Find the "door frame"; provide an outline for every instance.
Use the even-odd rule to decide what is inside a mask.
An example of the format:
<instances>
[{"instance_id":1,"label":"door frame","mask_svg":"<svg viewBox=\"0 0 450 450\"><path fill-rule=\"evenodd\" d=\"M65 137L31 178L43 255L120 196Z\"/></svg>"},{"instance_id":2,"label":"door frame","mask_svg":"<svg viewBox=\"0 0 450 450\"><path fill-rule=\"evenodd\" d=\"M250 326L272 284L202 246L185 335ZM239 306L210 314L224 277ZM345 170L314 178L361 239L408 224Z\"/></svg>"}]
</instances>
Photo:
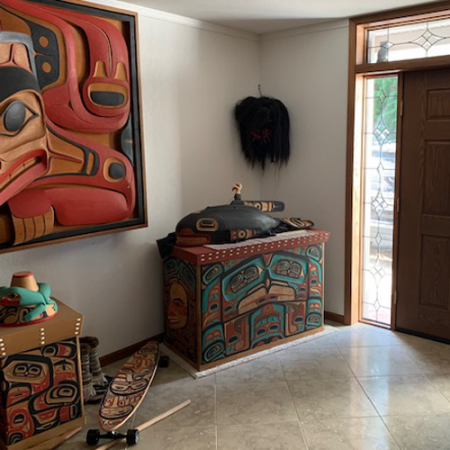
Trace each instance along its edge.
<instances>
[{"instance_id":1,"label":"door frame","mask_svg":"<svg viewBox=\"0 0 450 450\"><path fill-rule=\"evenodd\" d=\"M362 159L363 157L362 134L364 78L393 74L398 75L398 94L396 160L396 173L394 215L393 267L391 328L396 329L395 319L398 260L398 245L400 181L403 101L403 73L410 71L450 68L450 55L409 60L375 63L367 63L366 54L367 30L389 26L425 21L434 18L450 18L450 1L433 3L351 18L349 22L349 58L348 81L347 142L346 169L346 186L345 261L344 322L349 325L362 321L361 314L362 286L362 212L361 197L363 185ZM373 325L384 327L383 325L369 322Z\"/></svg>"}]
</instances>

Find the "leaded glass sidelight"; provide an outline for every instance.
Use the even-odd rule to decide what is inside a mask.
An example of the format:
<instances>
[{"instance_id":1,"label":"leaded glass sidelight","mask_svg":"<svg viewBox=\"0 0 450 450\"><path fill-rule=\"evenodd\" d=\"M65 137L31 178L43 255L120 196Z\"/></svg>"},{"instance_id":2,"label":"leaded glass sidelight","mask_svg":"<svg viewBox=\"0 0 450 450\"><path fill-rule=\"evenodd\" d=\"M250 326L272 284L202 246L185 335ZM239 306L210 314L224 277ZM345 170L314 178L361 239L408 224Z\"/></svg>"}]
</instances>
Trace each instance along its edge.
<instances>
[{"instance_id":1,"label":"leaded glass sidelight","mask_svg":"<svg viewBox=\"0 0 450 450\"><path fill-rule=\"evenodd\" d=\"M393 241L394 216L397 107L398 98L397 94L398 80L395 75L386 77L366 78L365 91L364 155L363 160L363 239L362 278L362 319L389 325L391 320Z\"/></svg>"},{"instance_id":2,"label":"leaded glass sidelight","mask_svg":"<svg viewBox=\"0 0 450 450\"><path fill-rule=\"evenodd\" d=\"M432 21L396 26L380 29L368 30L367 63L373 63L415 59L447 55L450 55L450 19L440 19Z\"/></svg>"}]
</instances>

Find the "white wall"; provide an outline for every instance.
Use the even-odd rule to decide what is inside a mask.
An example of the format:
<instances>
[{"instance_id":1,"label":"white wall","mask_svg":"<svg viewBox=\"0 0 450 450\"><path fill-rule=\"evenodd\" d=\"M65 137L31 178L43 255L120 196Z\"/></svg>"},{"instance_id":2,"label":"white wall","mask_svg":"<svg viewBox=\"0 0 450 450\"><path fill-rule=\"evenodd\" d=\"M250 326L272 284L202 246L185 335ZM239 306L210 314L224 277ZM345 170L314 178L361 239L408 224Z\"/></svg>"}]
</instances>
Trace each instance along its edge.
<instances>
[{"instance_id":1,"label":"white wall","mask_svg":"<svg viewBox=\"0 0 450 450\"><path fill-rule=\"evenodd\" d=\"M101 355L113 352L163 331L161 263L155 241L173 230L178 220L189 212L213 204L230 201L232 195L231 188L234 182L242 181L247 197L260 198L260 182L258 174L246 168L240 155L232 114L234 103L249 94L256 94L259 81L259 46L257 37L140 8L141 81L143 97L149 228L1 255L0 260L0 285L8 285L13 271L32 270L40 281L50 282L54 295L85 315L84 333L99 336L101 343ZM131 5L108 1L111 5L127 8Z\"/></svg>"},{"instance_id":2,"label":"white wall","mask_svg":"<svg viewBox=\"0 0 450 450\"><path fill-rule=\"evenodd\" d=\"M325 290L325 310L340 314L344 314L344 276L346 143L348 60L348 21L338 21L263 37L261 44L261 83L263 94L280 98L286 105L291 117L292 156L288 166L279 171L271 170L266 173L262 183L261 197L280 199L287 204L286 214L313 220L318 228L331 231L331 238L326 249Z\"/></svg>"}]
</instances>

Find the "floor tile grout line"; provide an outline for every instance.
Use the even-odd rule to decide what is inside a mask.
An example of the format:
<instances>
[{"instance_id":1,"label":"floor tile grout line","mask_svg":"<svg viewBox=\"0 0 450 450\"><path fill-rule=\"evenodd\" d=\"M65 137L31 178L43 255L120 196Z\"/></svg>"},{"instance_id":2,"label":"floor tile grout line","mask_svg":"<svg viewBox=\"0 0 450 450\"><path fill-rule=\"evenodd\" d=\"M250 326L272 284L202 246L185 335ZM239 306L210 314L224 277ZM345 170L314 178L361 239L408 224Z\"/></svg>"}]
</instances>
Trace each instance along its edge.
<instances>
[{"instance_id":1,"label":"floor tile grout line","mask_svg":"<svg viewBox=\"0 0 450 450\"><path fill-rule=\"evenodd\" d=\"M346 362L350 370L353 374L356 381L362 390L364 394L371 404L375 411L378 415L378 417L381 417L380 413L376 407L374 403L362 385L360 381L356 375L351 367L345 359L345 358L340 349L339 350L343 358Z\"/></svg>"},{"instance_id":2,"label":"floor tile grout line","mask_svg":"<svg viewBox=\"0 0 450 450\"><path fill-rule=\"evenodd\" d=\"M431 384L441 395L450 405L450 399L445 395L444 394L438 386L434 383L430 377L430 374L423 373L424 376ZM450 376L450 375L446 375L449 376Z\"/></svg>"},{"instance_id":3,"label":"floor tile grout line","mask_svg":"<svg viewBox=\"0 0 450 450\"><path fill-rule=\"evenodd\" d=\"M378 374L358 375L351 369L354 374L356 378L369 378L397 376L411 376L426 375L423 371L408 354L405 354L406 359L419 371L416 373L407 373L401 374L403 373L393 374ZM371 347L356 347L359 348L386 348L386 346L379 346L375 347L369 346ZM346 359L342 351L348 348L339 348L345 360ZM389 348L393 348L390 345Z\"/></svg>"},{"instance_id":4,"label":"floor tile grout line","mask_svg":"<svg viewBox=\"0 0 450 450\"><path fill-rule=\"evenodd\" d=\"M370 379L379 378L400 377L409 377L420 376L424 375L421 371L420 373L416 373L392 374L385 374L365 375L355 375L355 378L360 379Z\"/></svg>"},{"instance_id":5,"label":"floor tile grout line","mask_svg":"<svg viewBox=\"0 0 450 450\"><path fill-rule=\"evenodd\" d=\"M392 438L394 442L397 446L399 450L403 450L403 447L398 443L393 434L389 428L386 422L385 421L383 416L380 416L380 418L383 424L387 430L389 434Z\"/></svg>"},{"instance_id":6,"label":"floor tile grout line","mask_svg":"<svg viewBox=\"0 0 450 450\"><path fill-rule=\"evenodd\" d=\"M356 378L353 372L349 366L349 365L343 356L341 351L340 350L337 346L333 347L321 348L303 349L318 352L329 351L334 350L338 353L334 356L339 356L342 358L352 374L352 376L341 376L341 375L322 378L320 379L325 380L331 380L329 379L338 380L342 380ZM278 354L277 356L279 360L283 373L285 379L287 383L291 382L292 381L297 381L295 380L288 380L281 361ZM304 378L308 379L308 377Z\"/></svg>"},{"instance_id":7,"label":"floor tile grout line","mask_svg":"<svg viewBox=\"0 0 450 450\"><path fill-rule=\"evenodd\" d=\"M290 387L289 382L286 377L286 375L284 371L283 366L279 357L279 355L276 355L287 387L293 407L297 418L297 420L306 450L309 450L309 446L306 437L306 435L303 429L294 400Z\"/></svg>"},{"instance_id":8,"label":"floor tile grout line","mask_svg":"<svg viewBox=\"0 0 450 450\"><path fill-rule=\"evenodd\" d=\"M448 412L431 412L411 413L403 414L399 413L393 414L388 414L380 415L380 417L401 417L405 418L414 417L429 417L445 415L450 417L450 411L446 411Z\"/></svg>"},{"instance_id":9,"label":"floor tile grout line","mask_svg":"<svg viewBox=\"0 0 450 450\"><path fill-rule=\"evenodd\" d=\"M357 378L356 375L352 369L350 365L343 354L341 350L341 348L337 347L338 350L340 355L349 369L355 379Z\"/></svg>"},{"instance_id":10,"label":"floor tile grout line","mask_svg":"<svg viewBox=\"0 0 450 450\"><path fill-rule=\"evenodd\" d=\"M218 407L217 396L217 387L218 387L216 383L217 379L215 375L217 374L214 374L215 380L214 388L215 400L215 421L216 439L216 450L218 450L218 416L217 411Z\"/></svg>"},{"instance_id":11,"label":"floor tile grout line","mask_svg":"<svg viewBox=\"0 0 450 450\"><path fill-rule=\"evenodd\" d=\"M304 429L302 422L299 422L299 425L300 429L303 439L303 440L305 444L306 450L309 450L310 448L310 446L307 439L305 430Z\"/></svg>"},{"instance_id":12,"label":"floor tile grout line","mask_svg":"<svg viewBox=\"0 0 450 450\"><path fill-rule=\"evenodd\" d=\"M383 374L367 376L365 375L356 376L357 379L365 379L384 378L403 378L401 377L408 378L427 378L427 375L424 373L412 373L408 374Z\"/></svg>"},{"instance_id":13,"label":"floor tile grout line","mask_svg":"<svg viewBox=\"0 0 450 450\"><path fill-rule=\"evenodd\" d=\"M399 450L401 450L401 448L395 439L392 433L385 423L380 413L376 407L374 403L362 385L360 381L351 367L345 359L344 355L343 355L341 350L339 347L339 350L342 356L347 363L352 373L353 373L358 384L371 404L375 411L378 415L378 417L382 422L389 435L391 436L394 442L398 449Z\"/></svg>"},{"instance_id":14,"label":"floor tile grout line","mask_svg":"<svg viewBox=\"0 0 450 450\"><path fill-rule=\"evenodd\" d=\"M375 405L368 395L366 391L361 383L359 378L385 378L408 377L416 377L420 376L426 378L446 400L450 403L450 402L442 393L431 381L425 373L421 373L419 374L415 374L393 375L381 375L369 377L363 376L365 377L359 377L355 375L356 380L363 390L365 394L373 406L379 417L383 419L383 416L376 407ZM409 415L401 414L388 414L387 416L400 416L404 417ZM430 416L438 414L436 413L429 413L418 415L420 416ZM395 442L400 449L400 447L395 440L393 436L392 436ZM350 370L354 373L352 369L350 366ZM388 428L390 434L392 434Z\"/></svg>"},{"instance_id":15,"label":"floor tile grout line","mask_svg":"<svg viewBox=\"0 0 450 450\"><path fill-rule=\"evenodd\" d=\"M313 422L315 423L320 422L327 422L339 420L356 420L361 419L380 418L379 414L375 411L373 414L363 415L358 416L348 415L344 415L328 417L315 418L307 419L300 421L300 423L305 424Z\"/></svg>"},{"instance_id":16,"label":"floor tile grout line","mask_svg":"<svg viewBox=\"0 0 450 450\"><path fill-rule=\"evenodd\" d=\"M296 416L296 418L292 420L280 419L276 419L276 421L270 420L269 419L255 422L231 422L222 424L217 427L230 427L242 425L248 425L252 426L261 425L265 425L270 426L275 425L279 425L281 426L285 424L299 424L298 418Z\"/></svg>"}]
</instances>

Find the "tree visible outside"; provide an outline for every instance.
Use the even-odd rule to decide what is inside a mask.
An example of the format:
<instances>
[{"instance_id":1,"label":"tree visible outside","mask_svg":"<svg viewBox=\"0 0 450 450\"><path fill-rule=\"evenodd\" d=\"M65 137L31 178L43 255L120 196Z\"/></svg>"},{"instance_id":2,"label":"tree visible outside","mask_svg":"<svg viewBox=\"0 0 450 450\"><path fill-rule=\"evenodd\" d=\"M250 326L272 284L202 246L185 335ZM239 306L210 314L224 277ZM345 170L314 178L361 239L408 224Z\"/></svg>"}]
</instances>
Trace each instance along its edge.
<instances>
[{"instance_id":1,"label":"tree visible outside","mask_svg":"<svg viewBox=\"0 0 450 450\"><path fill-rule=\"evenodd\" d=\"M397 101L398 81L397 77L382 77L374 79L374 98L376 99L374 107L374 129L378 129L381 133L382 129L386 138L379 142L381 144L395 142L396 138L397 114Z\"/></svg>"},{"instance_id":2,"label":"tree visible outside","mask_svg":"<svg viewBox=\"0 0 450 450\"><path fill-rule=\"evenodd\" d=\"M364 319L385 324L390 324L391 308L392 276L392 256L395 179L395 166L398 90L398 80L396 76L367 78L366 93L366 106L365 125L367 137L365 143L364 193L363 234L364 238L363 263L363 277L362 314Z\"/></svg>"}]
</instances>

